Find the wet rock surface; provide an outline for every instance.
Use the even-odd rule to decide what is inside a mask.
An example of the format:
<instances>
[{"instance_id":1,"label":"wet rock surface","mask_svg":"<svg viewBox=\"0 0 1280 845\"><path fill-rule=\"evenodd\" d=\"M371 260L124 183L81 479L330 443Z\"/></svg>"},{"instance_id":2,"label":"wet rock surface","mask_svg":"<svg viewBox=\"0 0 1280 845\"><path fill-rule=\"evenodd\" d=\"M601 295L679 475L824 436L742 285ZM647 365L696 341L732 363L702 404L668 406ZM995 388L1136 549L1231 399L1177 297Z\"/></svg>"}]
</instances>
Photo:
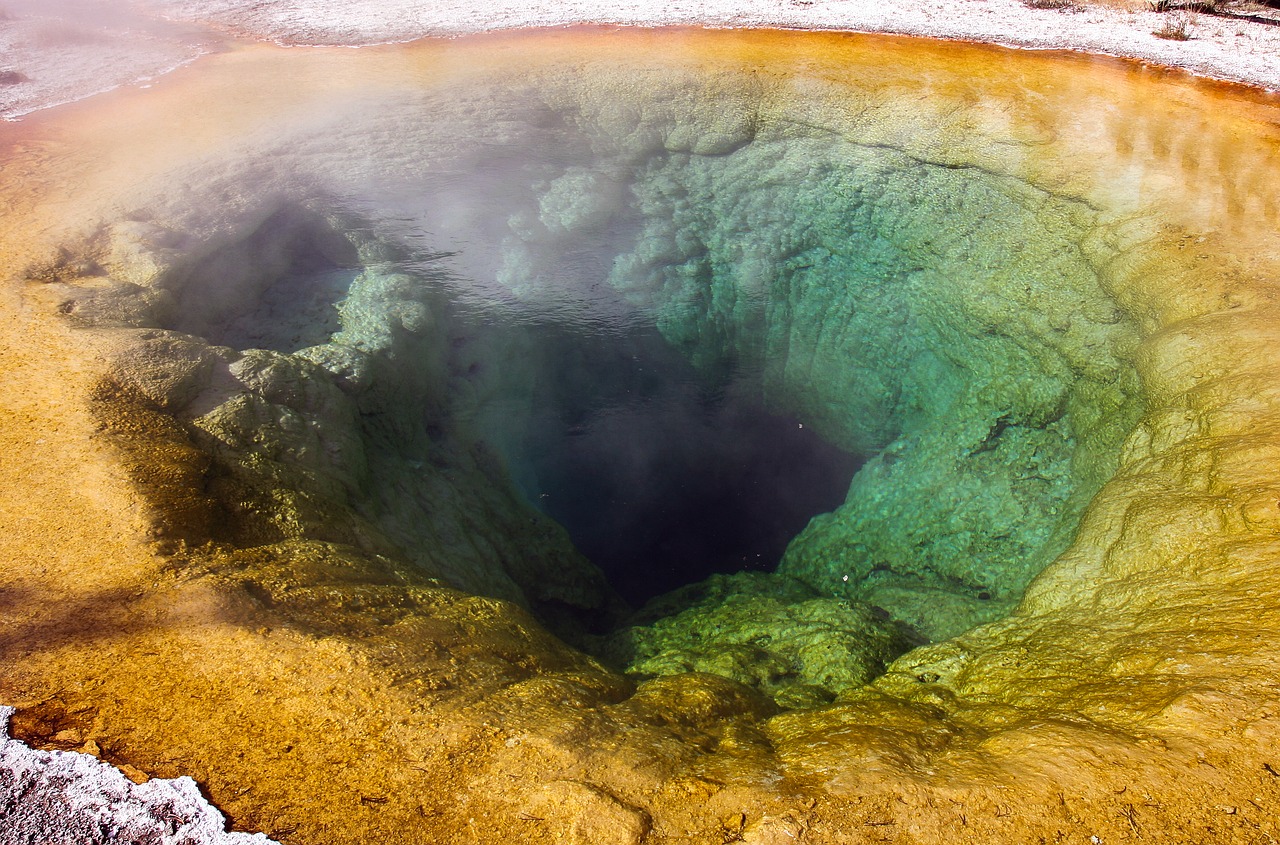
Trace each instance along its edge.
<instances>
[{"instance_id":1,"label":"wet rock surface","mask_svg":"<svg viewBox=\"0 0 1280 845\"><path fill-rule=\"evenodd\" d=\"M530 75L530 44L541 44L547 73L601 80L588 125L632 126L625 147L671 181L669 156L740 156L764 135L820 131L930 161L930 168L1038 185L1092 221L1063 253L1086 262L1131 326L1083 295L1081 324L1046 321L1029 334L980 315L1042 317L1024 289L955 310L981 331L974 359L981 374L1006 350L1019 368L1001 388L1025 414L971 397L951 406L960 436L948 451L919 431L871 415L855 424L910 446L924 472L1010 471L1042 459L1056 466L1043 502L1064 501L1058 483L1089 492L1078 527L1010 616L900 656L880 679L822 706L786 710L750 685L704 672L629 679L567 646L512 598L448 586L475 573L508 590L521 579L467 563L433 569L429 558L482 540L460 521L446 545L420 510L394 519L350 496L405 481L388 459L381 474L367 444L392 442L402 422L378 386L434 376L389 357L380 343L247 351L178 337L171 325L181 262L242 242L274 213L376 181L379 192L423 164L412 112L342 95L351 82L413 78L411 103L437 71L470 67L430 45L381 52L261 51L210 64L209 88L152 91L158 104L202 103L178 132L167 109L125 98L83 122L68 117L36 147L12 147L21 180L5 184L14 253L0 304L13 319L0 339L0 445L3 503L0 692L24 714L96 708L92 740L119 762L149 776L191 775L237 826L300 842L523 841L538 827L531 810L557 781L581 813L558 819L555 835L572 837L601 817L654 842L876 841L889 834L929 842L1120 840L1141 830L1174 842L1275 836L1273 688L1280 627L1273 562L1274 224L1280 211L1268 173L1277 141L1271 105L1100 64L1073 76L1058 59L883 41L864 53L840 38L780 35L689 35L671 61L708 63L686 79L751 64L750 102L774 90L748 131L730 121L700 153L670 114L698 110L699 97L676 93L643 119L617 106L638 75L617 50L561 33L485 54L504 82ZM471 253L453 271L537 270L539 237L585 223L550 185L566 174L556 146L527 194L510 197L512 162L494 165L490 188L517 208L495 230L521 260ZM362 265L371 296L349 300L362 337L409 342L441 311L403 291L399 272L368 272L396 229L384 220ZM447 430L428 433L412 423L450 459L430 465L448 525L448 497L498 489L501 474ZM751 308L719 307L751 287L723 261L718 300L672 296L678 315L700 315L715 350L751 323ZM404 152L346 182L331 135L373 114ZM901 595L921 575L961 605L1005 602L975 567L972 582L949 584L936 566L871 566L863 586L882 578ZM482 97L487 120L448 149L492 153L528 113ZM1131 395L1112 361L1131 360L1141 377L1143 405L1116 454L1115 397ZM110 249L101 223L150 207L144 249ZM371 414L364 465L332 450L325 428L345 423ZM436 128L476 105L442 96L431 101ZM176 358L173 368L125 365L136 346ZM179 178L215 200L192 209L168 189ZM962 519L948 528L958 549L1024 540L966 537ZM909 460L878 444L877 484ZM752 247L753 202L725 234ZM510 272L488 293L527 295L529 277ZM324 114L287 103L331 84ZM274 175L243 166L244 150L269 151ZM1062 377L1038 394L1027 361ZM573 110L547 108L536 125L550 133ZM986 265L971 249L955 250L959 272ZM801 114L794 109L817 85L826 106ZM91 295L104 291L110 320L93 321ZM717 96L692 125L716 130ZM688 271L656 294L695 291ZM698 255L685 235L649 239ZM55 744L55 731L27 727L23 739ZM1123 117L1099 123L1098 103L1113 103ZM1135 350L1100 341L1113 333L1137 338ZM464 379L478 393L493 382Z\"/></svg>"},{"instance_id":2,"label":"wet rock surface","mask_svg":"<svg viewBox=\"0 0 1280 845\"><path fill-rule=\"evenodd\" d=\"M900 623L894 623L886 610L846 599L823 598L800 582L776 575L742 573L712 578L655 600L607 640L601 653L631 674L659 676L698 671L729 678L764 692L783 708L817 706L831 702L843 691L857 689L879 675L892 660L925 641L919 633Z\"/></svg>"},{"instance_id":3,"label":"wet rock surface","mask_svg":"<svg viewBox=\"0 0 1280 845\"><path fill-rule=\"evenodd\" d=\"M651 822L643 811L622 804L601 790L582 783L571 781L556 781L548 785L529 806L527 814L546 831L540 834L548 837L548 841L574 845L639 845L651 828Z\"/></svg>"}]
</instances>

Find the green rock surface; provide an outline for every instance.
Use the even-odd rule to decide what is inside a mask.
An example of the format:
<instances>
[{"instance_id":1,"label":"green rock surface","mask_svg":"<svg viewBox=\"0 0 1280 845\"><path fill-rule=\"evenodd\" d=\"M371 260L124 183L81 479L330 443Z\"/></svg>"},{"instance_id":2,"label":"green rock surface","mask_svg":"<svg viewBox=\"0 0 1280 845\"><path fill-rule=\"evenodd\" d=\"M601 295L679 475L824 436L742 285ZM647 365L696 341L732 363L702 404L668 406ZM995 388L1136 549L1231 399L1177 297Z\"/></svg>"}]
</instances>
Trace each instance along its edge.
<instances>
[{"instance_id":1,"label":"green rock surface","mask_svg":"<svg viewBox=\"0 0 1280 845\"><path fill-rule=\"evenodd\" d=\"M814 124L737 121L733 141L704 152L681 133L685 102L678 93L643 114L653 131L608 135L617 117L603 105L577 116L598 158L591 169L576 165L543 180L537 208L513 216L502 280L516 296L531 297L555 281L538 258L578 236L588 241L625 224L633 239L612 261L608 284L705 372L730 377L754 372L762 402L801 419L831 441L868 459L840 509L815 518L789 548L779 570L827 595L866 598L938 639L1008 613L1032 578L1068 545L1085 506L1114 469L1116 453L1140 414L1139 383L1130 362L1137 328L1108 294L1106 281L1087 245L1103 226L1088 204L1001 173L922 158L906 148L866 142Z\"/></svg>"},{"instance_id":2,"label":"green rock surface","mask_svg":"<svg viewBox=\"0 0 1280 845\"><path fill-rule=\"evenodd\" d=\"M718 575L654 600L625 626L607 640L601 650L605 657L633 674L658 677L693 672L718 675L760 690L782 707L814 706L829 702L842 691L861 686L881 674L888 663L923 640L910 627L890 621L885 610L853 600L822 597L798 581L774 574L745 572L732 575Z\"/></svg>"}]
</instances>

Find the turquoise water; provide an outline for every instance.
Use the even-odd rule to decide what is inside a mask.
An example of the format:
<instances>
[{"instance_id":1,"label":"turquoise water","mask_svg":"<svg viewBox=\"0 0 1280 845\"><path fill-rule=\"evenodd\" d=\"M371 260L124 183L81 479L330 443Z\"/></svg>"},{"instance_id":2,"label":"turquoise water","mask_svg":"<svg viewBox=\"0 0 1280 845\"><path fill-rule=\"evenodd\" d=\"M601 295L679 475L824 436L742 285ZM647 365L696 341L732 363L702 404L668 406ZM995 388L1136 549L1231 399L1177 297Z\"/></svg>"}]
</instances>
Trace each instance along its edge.
<instances>
[{"instance_id":1,"label":"turquoise water","mask_svg":"<svg viewBox=\"0 0 1280 845\"><path fill-rule=\"evenodd\" d=\"M949 164L894 143L827 126L797 98L764 120L751 81L708 122L695 108L701 83L675 74L644 90L582 86L579 77L458 89L445 98L403 94L364 115L362 155L332 149L322 127L278 152L307 186L307 196L268 215L239 240L171 273L184 330L234 348L270 349L250 367L257 396L192 419L246 478L264 465L325 502L336 497L418 567L461 589L520 601L573 641L659 673L702 666L711 655L683 645L731 628L775 654L800 629L880 642L863 664L881 665L910 643L948 637L1009 612L1033 577L1068 545L1084 507L1114 469L1115 454L1141 409L1137 379L1127 357L1137 329L1112 300L1085 244L1097 238L1099 211L998 171ZM812 701L868 675L813 669L798 700ZM766 658L752 651L723 673L754 678ZM371 545L366 530L326 524L321 535ZM711 573L763 573L751 578L697 585ZM290 387L262 387L265 373L289 373ZM687 590L629 618L646 601L686 585ZM720 607L751 625L726 625ZM827 637L824 654L849 653Z\"/></svg>"}]
</instances>

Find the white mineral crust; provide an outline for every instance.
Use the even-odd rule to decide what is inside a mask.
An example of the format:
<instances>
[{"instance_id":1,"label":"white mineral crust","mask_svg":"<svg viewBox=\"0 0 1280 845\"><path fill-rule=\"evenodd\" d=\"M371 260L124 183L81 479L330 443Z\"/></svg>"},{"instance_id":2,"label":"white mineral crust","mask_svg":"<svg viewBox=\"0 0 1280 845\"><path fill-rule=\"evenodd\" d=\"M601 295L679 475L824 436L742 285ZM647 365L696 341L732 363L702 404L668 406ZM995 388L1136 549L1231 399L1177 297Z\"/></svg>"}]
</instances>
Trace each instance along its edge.
<instances>
[{"instance_id":1,"label":"white mineral crust","mask_svg":"<svg viewBox=\"0 0 1280 845\"><path fill-rule=\"evenodd\" d=\"M265 845L274 841L262 834L228 833L223 815L205 800L192 778L158 779L135 785L118 769L85 753L35 750L9 736L8 723L14 708L0 706L0 845L96 845L108 843L146 843L150 845Z\"/></svg>"}]
</instances>

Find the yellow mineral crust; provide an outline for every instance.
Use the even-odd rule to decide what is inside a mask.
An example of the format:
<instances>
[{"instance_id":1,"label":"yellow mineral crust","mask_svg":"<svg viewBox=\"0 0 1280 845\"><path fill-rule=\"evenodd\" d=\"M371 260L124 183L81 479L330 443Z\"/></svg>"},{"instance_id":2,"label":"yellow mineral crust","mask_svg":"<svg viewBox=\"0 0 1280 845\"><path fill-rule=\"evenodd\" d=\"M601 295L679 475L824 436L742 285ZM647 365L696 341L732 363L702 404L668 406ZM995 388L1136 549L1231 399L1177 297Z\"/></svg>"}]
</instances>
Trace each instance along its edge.
<instances>
[{"instance_id":1,"label":"yellow mineral crust","mask_svg":"<svg viewBox=\"0 0 1280 845\"><path fill-rule=\"evenodd\" d=\"M247 48L208 58L145 90L125 90L0 128L4 332L0 334L0 701L18 705L15 735L46 747L87 750L143 776L192 775L236 825L292 843L434 842L713 843L1269 842L1280 835L1280 700L1280 312L1273 293L1280 278L1280 102L1254 92L1110 60L830 34L569 31L362 50ZM424 88L511 74L571 75L588 68L601 88L627 89L641 60L706 75L754 73L761 120L800 121L944 165L1004 174L1098 210L1103 223L1083 249L1105 261L1105 284L1143 331L1135 351L1148 408L1068 551L1038 578L1012 617L903 656L881 680L826 707L781 713L745 688L710 675L684 675L635 684L561 644L514 604L452 591L388 556L290 537L238 544L209 542L221 513L200 487L205 459L166 415L112 386L109 366L126 330L82 328L58 313L70 284L93 287L92 262L114 278L144 282L155 255L112 247L108 227L157 213L181 230L183 203L231 218L254 199L211 190L236 169L255 169L262 194L277 189L270 165L255 157L326 114L358 115L361 101L414 80Z\"/></svg>"}]
</instances>

